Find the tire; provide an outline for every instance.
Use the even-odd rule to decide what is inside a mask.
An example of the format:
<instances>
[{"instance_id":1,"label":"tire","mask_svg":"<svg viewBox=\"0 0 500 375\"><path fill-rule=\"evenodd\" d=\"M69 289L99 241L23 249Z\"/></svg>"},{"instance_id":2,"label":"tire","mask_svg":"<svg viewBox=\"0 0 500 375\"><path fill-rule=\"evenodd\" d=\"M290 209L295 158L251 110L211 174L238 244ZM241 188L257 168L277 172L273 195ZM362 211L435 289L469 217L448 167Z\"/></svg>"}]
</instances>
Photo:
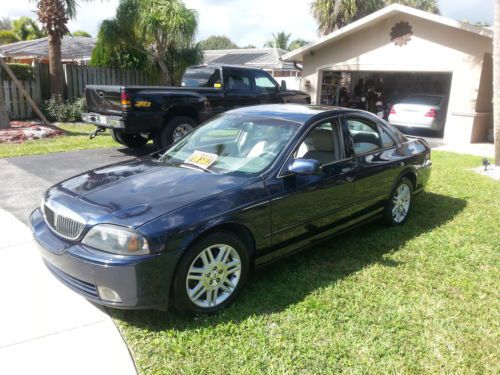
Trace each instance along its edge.
<instances>
[{"instance_id":1,"label":"tire","mask_svg":"<svg viewBox=\"0 0 500 375\"><path fill-rule=\"evenodd\" d=\"M413 197L413 183L407 178L405 177L400 179L394 188L386 205L384 212L384 221L390 226L395 226L404 224L408 219L412 207Z\"/></svg>"},{"instance_id":2,"label":"tire","mask_svg":"<svg viewBox=\"0 0 500 375\"><path fill-rule=\"evenodd\" d=\"M250 261L247 247L237 236L230 232L223 231L210 234L190 247L179 263L174 279L172 294L172 302L177 311L186 314L210 314L215 313L227 307L238 297L246 282L250 271ZM222 261L218 257L222 255ZM210 258L209 252L213 255Z\"/></svg>"},{"instance_id":3,"label":"tire","mask_svg":"<svg viewBox=\"0 0 500 375\"><path fill-rule=\"evenodd\" d=\"M153 140L155 147L159 149L165 148L184 136L193 130L197 125L196 121L189 117L185 116L176 116L169 120L165 126L158 132L154 135Z\"/></svg>"},{"instance_id":4,"label":"tire","mask_svg":"<svg viewBox=\"0 0 500 375\"><path fill-rule=\"evenodd\" d=\"M130 148L139 148L145 145L148 141L148 139L143 137L139 134L131 134L123 133L117 130L111 129L111 135L113 139L117 142Z\"/></svg>"}]
</instances>

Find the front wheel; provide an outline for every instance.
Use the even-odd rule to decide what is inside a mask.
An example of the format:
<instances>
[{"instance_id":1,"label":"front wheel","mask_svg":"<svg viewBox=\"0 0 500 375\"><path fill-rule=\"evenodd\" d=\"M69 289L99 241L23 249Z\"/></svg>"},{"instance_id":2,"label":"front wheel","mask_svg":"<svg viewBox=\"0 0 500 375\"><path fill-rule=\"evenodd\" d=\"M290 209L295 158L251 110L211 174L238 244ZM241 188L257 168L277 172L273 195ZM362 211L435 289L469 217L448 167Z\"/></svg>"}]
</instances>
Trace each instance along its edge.
<instances>
[{"instance_id":1,"label":"front wheel","mask_svg":"<svg viewBox=\"0 0 500 375\"><path fill-rule=\"evenodd\" d=\"M130 134L124 133L118 130L111 129L111 135L113 139L117 142L130 148L139 148L143 146L148 142L148 138L143 137L139 134Z\"/></svg>"},{"instance_id":2,"label":"front wheel","mask_svg":"<svg viewBox=\"0 0 500 375\"><path fill-rule=\"evenodd\" d=\"M167 147L171 144L175 142L179 139L190 133L195 128L196 124L195 120L189 117L185 116L177 116L169 120L167 124L159 131L155 134L153 140L156 148L162 149Z\"/></svg>"},{"instance_id":3,"label":"front wheel","mask_svg":"<svg viewBox=\"0 0 500 375\"><path fill-rule=\"evenodd\" d=\"M387 224L393 226L404 224L408 219L412 203L413 193L413 183L407 178L402 178L396 185L389 199L386 204L384 215Z\"/></svg>"},{"instance_id":4,"label":"front wheel","mask_svg":"<svg viewBox=\"0 0 500 375\"><path fill-rule=\"evenodd\" d=\"M216 312L230 305L240 293L248 277L250 267L248 252L244 243L232 233L224 231L211 234L189 248L187 252L180 262L178 269L174 278L173 303L177 310L183 313L194 314L208 314Z\"/></svg>"}]
</instances>

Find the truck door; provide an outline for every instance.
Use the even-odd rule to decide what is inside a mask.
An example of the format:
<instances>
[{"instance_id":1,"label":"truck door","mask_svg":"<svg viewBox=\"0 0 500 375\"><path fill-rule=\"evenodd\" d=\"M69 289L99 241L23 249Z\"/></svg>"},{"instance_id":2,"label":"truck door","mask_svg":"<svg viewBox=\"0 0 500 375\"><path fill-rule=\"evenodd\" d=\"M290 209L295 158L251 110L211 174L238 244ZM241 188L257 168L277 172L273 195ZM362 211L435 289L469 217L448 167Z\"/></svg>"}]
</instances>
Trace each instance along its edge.
<instances>
[{"instance_id":1,"label":"truck door","mask_svg":"<svg viewBox=\"0 0 500 375\"><path fill-rule=\"evenodd\" d=\"M249 106L258 104L257 96L251 72L235 68L228 69L225 69L223 73L224 77L224 83L226 102L226 110L235 109L235 108Z\"/></svg>"}]
</instances>

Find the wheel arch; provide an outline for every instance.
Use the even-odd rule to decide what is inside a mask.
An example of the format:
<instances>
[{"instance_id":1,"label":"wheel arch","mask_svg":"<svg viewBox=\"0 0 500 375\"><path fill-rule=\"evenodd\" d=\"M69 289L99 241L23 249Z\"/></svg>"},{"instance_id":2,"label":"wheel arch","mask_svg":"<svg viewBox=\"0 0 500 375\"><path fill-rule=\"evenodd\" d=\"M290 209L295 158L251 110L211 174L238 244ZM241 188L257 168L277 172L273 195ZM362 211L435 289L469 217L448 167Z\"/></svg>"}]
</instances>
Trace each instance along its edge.
<instances>
[{"instance_id":1,"label":"wheel arch","mask_svg":"<svg viewBox=\"0 0 500 375\"><path fill-rule=\"evenodd\" d=\"M165 114L165 119L166 123L175 117L182 116L188 117L192 119L197 123L195 124L199 124L199 119L198 112L194 106L186 105L177 105L170 108L169 108Z\"/></svg>"}]
</instances>

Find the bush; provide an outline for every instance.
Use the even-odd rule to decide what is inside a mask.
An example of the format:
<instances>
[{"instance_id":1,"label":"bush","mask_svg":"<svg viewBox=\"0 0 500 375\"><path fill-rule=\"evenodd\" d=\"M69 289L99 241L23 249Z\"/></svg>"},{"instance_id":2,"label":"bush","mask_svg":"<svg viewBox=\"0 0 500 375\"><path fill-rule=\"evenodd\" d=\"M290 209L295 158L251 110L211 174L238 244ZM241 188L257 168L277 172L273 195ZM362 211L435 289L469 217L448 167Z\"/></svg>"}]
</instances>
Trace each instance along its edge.
<instances>
[{"instance_id":1,"label":"bush","mask_svg":"<svg viewBox=\"0 0 500 375\"><path fill-rule=\"evenodd\" d=\"M82 121L81 114L84 109L84 102L82 98L74 99L67 100L63 102L58 102L53 96L51 99L43 102L41 106L41 111L49 121L54 122L75 122Z\"/></svg>"},{"instance_id":2,"label":"bush","mask_svg":"<svg viewBox=\"0 0 500 375\"><path fill-rule=\"evenodd\" d=\"M34 76L34 74L32 66L27 64L15 63L9 63L8 65L18 80L23 81L33 80ZM2 79L11 81L11 79L7 72L3 69L2 70Z\"/></svg>"}]
</instances>

